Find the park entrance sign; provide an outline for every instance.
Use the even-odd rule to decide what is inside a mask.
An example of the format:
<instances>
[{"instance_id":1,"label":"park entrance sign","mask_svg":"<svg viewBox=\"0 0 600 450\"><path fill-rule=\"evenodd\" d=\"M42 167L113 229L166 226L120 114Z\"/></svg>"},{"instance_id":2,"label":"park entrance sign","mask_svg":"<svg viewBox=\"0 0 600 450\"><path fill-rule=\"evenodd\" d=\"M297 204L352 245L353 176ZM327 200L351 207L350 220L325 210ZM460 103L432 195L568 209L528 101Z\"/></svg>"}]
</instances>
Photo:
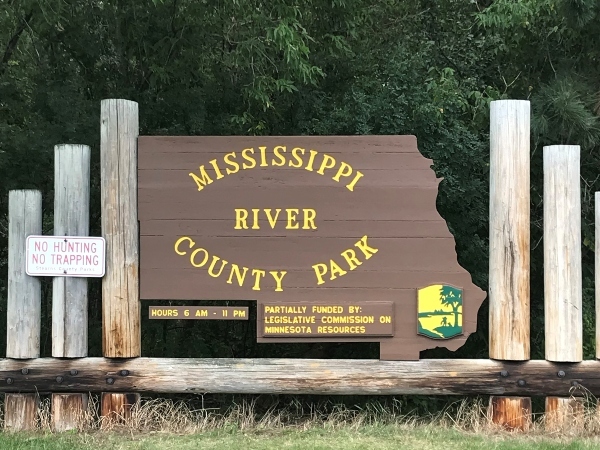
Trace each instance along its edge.
<instances>
[{"instance_id":1,"label":"park entrance sign","mask_svg":"<svg viewBox=\"0 0 600 450\"><path fill-rule=\"evenodd\" d=\"M486 294L472 283L470 275L457 264L454 239L435 207L439 180L431 168L432 161L421 156L414 136L288 137L143 137L138 138L138 211L140 223L140 297L145 300L257 300L258 342L381 342L381 359L418 359L420 350L440 346L457 349L476 328L476 313Z\"/></svg>"},{"instance_id":2,"label":"park entrance sign","mask_svg":"<svg viewBox=\"0 0 600 450\"><path fill-rule=\"evenodd\" d=\"M531 396L546 396L546 428L552 432L583 421L580 396L600 395L600 361L583 360L582 334L581 203L580 147L556 145L544 147L544 304L545 360L531 360L530 305L530 102L503 100L490 103L489 359L418 359L420 350L438 346L457 349L476 328L475 317L485 294L472 284L470 275L457 264L454 239L437 211L438 180L411 136L337 137L139 137L138 104L127 100L107 99L100 106L100 158L102 246L78 245L75 240L87 233L89 222L90 146L69 144L55 146L54 236L43 236L42 193L31 189L9 192L6 312L6 358L0 360L1 391L5 393L4 427L13 430L35 429L39 421L39 392L50 392L53 430L80 429L79 418L88 410L88 392L101 392L100 410L104 421L128 420L141 392L294 395L491 395L487 417L510 430L531 428ZM158 301L148 309L150 320L256 320L259 342L379 342L381 359L409 360L269 358L142 358L140 299ZM102 280L102 358L88 358L88 276L77 277L73 266L102 268L104 252L107 270ZM40 333L43 314L41 276L52 276L52 358L40 358ZM596 192L596 228L600 230L600 194ZM600 335L596 335L596 359L600 359ZM596 251L596 269L600 268L600 251ZM198 305L184 300L211 300Z\"/></svg>"}]
</instances>

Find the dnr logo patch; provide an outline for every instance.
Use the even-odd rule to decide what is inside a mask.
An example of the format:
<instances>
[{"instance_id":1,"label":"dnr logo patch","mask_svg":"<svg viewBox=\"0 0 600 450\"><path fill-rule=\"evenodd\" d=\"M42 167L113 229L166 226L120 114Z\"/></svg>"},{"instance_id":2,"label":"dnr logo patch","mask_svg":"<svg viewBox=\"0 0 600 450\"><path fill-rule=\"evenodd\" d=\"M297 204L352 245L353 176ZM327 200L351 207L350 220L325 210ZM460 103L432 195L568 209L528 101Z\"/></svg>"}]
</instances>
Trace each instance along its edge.
<instances>
[{"instance_id":1,"label":"dnr logo patch","mask_svg":"<svg viewBox=\"0 0 600 450\"><path fill-rule=\"evenodd\" d=\"M449 339L463 333L463 317L462 313L463 299L463 289L449 285L435 284L417 290L418 302L417 301L418 317L418 334L434 339Z\"/></svg>"}]
</instances>

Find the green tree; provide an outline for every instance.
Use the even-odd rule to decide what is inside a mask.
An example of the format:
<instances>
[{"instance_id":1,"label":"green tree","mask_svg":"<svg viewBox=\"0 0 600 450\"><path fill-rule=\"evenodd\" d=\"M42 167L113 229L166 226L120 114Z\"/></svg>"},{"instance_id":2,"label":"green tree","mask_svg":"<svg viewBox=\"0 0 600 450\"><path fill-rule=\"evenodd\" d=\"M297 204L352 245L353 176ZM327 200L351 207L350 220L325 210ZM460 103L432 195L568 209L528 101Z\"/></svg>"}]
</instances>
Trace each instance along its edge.
<instances>
[{"instance_id":1,"label":"green tree","mask_svg":"<svg viewBox=\"0 0 600 450\"><path fill-rule=\"evenodd\" d=\"M462 304L462 290L459 289L452 286L442 285L440 292L440 297L442 305L447 305L452 307L455 318L454 325L455 328L458 328L458 317L460 313L458 309Z\"/></svg>"}]
</instances>

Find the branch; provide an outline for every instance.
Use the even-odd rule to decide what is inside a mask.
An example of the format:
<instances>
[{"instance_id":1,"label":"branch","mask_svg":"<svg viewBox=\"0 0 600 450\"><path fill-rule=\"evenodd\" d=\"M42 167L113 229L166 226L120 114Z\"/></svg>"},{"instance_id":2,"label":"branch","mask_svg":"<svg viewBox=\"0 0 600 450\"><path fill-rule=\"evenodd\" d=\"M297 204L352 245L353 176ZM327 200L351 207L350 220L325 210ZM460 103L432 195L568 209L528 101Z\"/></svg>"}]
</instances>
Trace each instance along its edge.
<instances>
[{"instance_id":1,"label":"branch","mask_svg":"<svg viewBox=\"0 0 600 450\"><path fill-rule=\"evenodd\" d=\"M28 23L31 19L33 15L33 11L32 11L24 18L12 37L9 41L7 45L2 59L0 63L0 76L3 75L14 52L18 44L20 38Z\"/></svg>"}]
</instances>

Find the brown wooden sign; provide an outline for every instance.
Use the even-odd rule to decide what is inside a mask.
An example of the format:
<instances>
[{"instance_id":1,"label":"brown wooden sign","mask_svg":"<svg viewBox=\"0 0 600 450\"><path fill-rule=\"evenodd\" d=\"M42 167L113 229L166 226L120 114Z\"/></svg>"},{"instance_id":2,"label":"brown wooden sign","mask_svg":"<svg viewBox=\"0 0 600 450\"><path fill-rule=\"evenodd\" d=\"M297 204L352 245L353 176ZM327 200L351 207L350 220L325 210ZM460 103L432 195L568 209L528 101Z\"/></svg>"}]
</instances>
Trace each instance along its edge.
<instances>
[{"instance_id":1,"label":"brown wooden sign","mask_svg":"<svg viewBox=\"0 0 600 450\"><path fill-rule=\"evenodd\" d=\"M472 283L470 275L457 263L454 239L436 208L438 182L428 160L419 153L414 136L295 137L139 137L139 145L140 294L142 299L199 300L258 300L258 342L381 341L381 359L418 359L420 350L440 346L456 350L476 328L476 313L486 294ZM367 302L393 303L392 323L393 337L350 332L346 334L319 333L271 335L266 330L266 305L333 306L347 308Z\"/></svg>"},{"instance_id":2,"label":"brown wooden sign","mask_svg":"<svg viewBox=\"0 0 600 450\"><path fill-rule=\"evenodd\" d=\"M248 320L249 314L249 307L235 307L195 306L191 307L183 306L149 306L149 319L156 319L191 320Z\"/></svg>"}]
</instances>

